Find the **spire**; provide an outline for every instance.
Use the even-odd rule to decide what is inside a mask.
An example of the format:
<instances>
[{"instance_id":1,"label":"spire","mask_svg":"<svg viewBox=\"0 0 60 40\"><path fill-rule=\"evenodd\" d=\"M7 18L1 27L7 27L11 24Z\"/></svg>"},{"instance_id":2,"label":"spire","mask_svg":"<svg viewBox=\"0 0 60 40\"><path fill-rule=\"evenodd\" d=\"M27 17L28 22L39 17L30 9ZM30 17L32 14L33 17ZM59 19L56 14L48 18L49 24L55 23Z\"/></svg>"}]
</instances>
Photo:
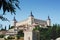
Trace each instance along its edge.
<instances>
[{"instance_id":1,"label":"spire","mask_svg":"<svg viewBox=\"0 0 60 40\"><path fill-rule=\"evenodd\" d=\"M14 15L13 21L16 21L16 19Z\"/></svg>"},{"instance_id":2,"label":"spire","mask_svg":"<svg viewBox=\"0 0 60 40\"><path fill-rule=\"evenodd\" d=\"M32 10L30 16L34 17L32 13Z\"/></svg>"},{"instance_id":3,"label":"spire","mask_svg":"<svg viewBox=\"0 0 60 40\"><path fill-rule=\"evenodd\" d=\"M50 20L50 17L48 15L48 20Z\"/></svg>"}]
</instances>

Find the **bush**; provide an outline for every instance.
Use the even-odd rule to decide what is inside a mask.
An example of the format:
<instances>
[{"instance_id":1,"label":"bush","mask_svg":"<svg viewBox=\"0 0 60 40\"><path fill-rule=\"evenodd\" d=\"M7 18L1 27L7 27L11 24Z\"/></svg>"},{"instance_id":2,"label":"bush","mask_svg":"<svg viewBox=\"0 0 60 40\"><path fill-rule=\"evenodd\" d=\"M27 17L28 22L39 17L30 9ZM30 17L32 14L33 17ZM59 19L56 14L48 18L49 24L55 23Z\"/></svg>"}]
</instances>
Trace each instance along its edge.
<instances>
[{"instance_id":1,"label":"bush","mask_svg":"<svg viewBox=\"0 0 60 40\"><path fill-rule=\"evenodd\" d=\"M0 35L0 38L3 38L4 36L5 35Z\"/></svg>"},{"instance_id":2,"label":"bush","mask_svg":"<svg viewBox=\"0 0 60 40\"><path fill-rule=\"evenodd\" d=\"M21 31L18 31L17 37L19 40L19 38L24 36L23 30L19 30Z\"/></svg>"},{"instance_id":3,"label":"bush","mask_svg":"<svg viewBox=\"0 0 60 40\"><path fill-rule=\"evenodd\" d=\"M15 39L15 37L9 36L8 39Z\"/></svg>"}]
</instances>

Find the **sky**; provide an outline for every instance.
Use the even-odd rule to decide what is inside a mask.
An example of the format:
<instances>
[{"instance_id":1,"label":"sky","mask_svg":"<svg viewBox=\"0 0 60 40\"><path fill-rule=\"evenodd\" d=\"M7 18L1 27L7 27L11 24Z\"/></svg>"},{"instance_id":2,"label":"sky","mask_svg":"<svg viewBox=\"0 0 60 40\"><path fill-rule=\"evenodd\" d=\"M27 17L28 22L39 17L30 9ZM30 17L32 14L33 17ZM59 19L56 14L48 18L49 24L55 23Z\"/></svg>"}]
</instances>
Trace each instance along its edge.
<instances>
[{"instance_id":1,"label":"sky","mask_svg":"<svg viewBox=\"0 0 60 40\"><path fill-rule=\"evenodd\" d=\"M16 10L16 15L15 16L17 21L20 21L25 19L28 18L29 14L30 16L30 14L32 10L32 14L33 14L35 18L45 20L47 20L48 14L50 17L52 25L53 24L60 24L60 0L19 0L20 2L19 7L20 5L21 10L17 9ZM0 19L0 24L3 24L3 28L5 25L8 27L9 23L10 25L13 19L14 15L12 15L8 12L5 13L7 14L3 16L7 18L11 21L10 22L2 21ZM0 12L1 15L3 13L1 9Z\"/></svg>"}]
</instances>

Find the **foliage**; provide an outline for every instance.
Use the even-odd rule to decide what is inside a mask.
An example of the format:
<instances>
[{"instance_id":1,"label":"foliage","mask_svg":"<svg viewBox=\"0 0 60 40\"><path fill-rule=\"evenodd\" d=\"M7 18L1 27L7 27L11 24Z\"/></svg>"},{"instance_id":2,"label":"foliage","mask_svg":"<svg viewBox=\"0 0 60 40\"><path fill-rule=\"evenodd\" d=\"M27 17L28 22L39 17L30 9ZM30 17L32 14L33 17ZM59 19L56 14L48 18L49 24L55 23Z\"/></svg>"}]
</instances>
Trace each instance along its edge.
<instances>
[{"instance_id":1,"label":"foliage","mask_svg":"<svg viewBox=\"0 0 60 40\"><path fill-rule=\"evenodd\" d=\"M57 30L57 25L53 25L51 33L51 38L55 40L57 37L57 33L56 28Z\"/></svg>"},{"instance_id":2,"label":"foliage","mask_svg":"<svg viewBox=\"0 0 60 40\"><path fill-rule=\"evenodd\" d=\"M5 29L6 31L6 27L5 25Z\"/></svg>"},{"instance_id":3,"label":"foliage","mask_svg":"<svg viewBox=\"0 0 60 40\"><path fill-rule=\"evenodd\" d=\"M20 9L19 4L18 6L19 2L18 0L0 0L0 11L2 7L3 13L4 15L6 11L9 12L11 12L11 14L14 13L15 15L15 11L16 7Z\"/></svg>"},{"instance_id":4,"label":"foliage","mask_svg":"<svg viewBox=\"0 0 60 40\"><path fill-rule=\"evenodd\" d=\"M3 27L1 23L0 26L0 31L2 27Z\"/></svg>"},{"instance_id":5,"label":"foliage","mask_svg":"<svg viewBox=\"0 0 60 40\"><path fill-rule=\"evenodd\" d=\"M6 35L0 35L0 38L2 38Z\"/></svg>"},{"instance_id":6,"label":"foliage","mask_svg":"<svg viewBox=\"0 0 60 40\"><path fill-rule=\"evenodd\" d=\"M10 29L14 28L14 26L13 27L12 25Z\"/></svg>"},{"instance_id":7,"label":"foliage","mask_svg":"<svg viewBox=\"0 0 60 40\"><path fill-rule=\"evenodd\" d=\"M4 29L2 28L1 27L1 31L6 31L6 25Z\"/></svg>"},{"instance_id":8,"label":"foliage","mask_svg":"<svg viewBox=\"0 0 60 40\"><path fill-rule=\"evenodd\" d=\"M10 30L10 26L9 24L9 28Z\"/></svg>"},{"instance_id":9,"label":"foliage","mask_svg":"<svg viewBox=\"0 0 60 40\"><path fill-rule=\"evenodd\" d=\"M24 36L23 30L19 30L21 31L18 31L17 38L18 40L19 38Z\"/></svg>"},{"instance_id":10,"label":"foliage","mask_svg":"<svg viewBox=\"0 0 60 40\"><path fill-rule=\"evenodd\" d=\"M8 39L15 39L15 37L9 36Z\"/></svg>"},{"instance_id":11,"label":"foliage","mask_svg":"<svg viewBox=\"0 0 60 40\"><path fill-rule=\"evenodd\" d=\"M38 30L40 30L39 24L38 26L35 26L34 30L33 28L33 31Z\"/></svg>"},{"instance_id":12,"label":"foliage","mask_svg":"<svg viewBox=\"0 0 60 40\"><path fill-rule=\"evenodd\" d=\"M11 28L9 24L9 30L10 29L14 28L14 26L11 26Z\"/></svg>"},{"instance_id":13,"label":"foliage","mask_svg":"<svg viewBox=\"0 0 60 40\"><path fill-rule=\"evenodd\" d=\"M0 15L0 19L3 21L10 21L2 15Z\"/></svg>"},{"instance_id":14,"label":"foliage","mask_svg":"<svg viewBox=\"0 0 60 40\"><path fill-rule=\"evenodd\" d=\"M59 37L60 37L60 25L58 24L54 24L54 25L47 28L40 28L39 26L35 27L36 28L32 30L39 30L40 32L40 40L49 40L53 39L54 40Z\"/></svg>"},{"instance_id":15,"label":"foliage","mask_svg":"<svg viewBox=\"0 0 60 40\"><path fill-rule=\"evenodd\" d=\"M6 31L6 30L2 28L1 31Z\"/></svg>"},{"instance_id":16,"label":"foliage","mask_svg":"<svg viewBox=\"0 0 60 40\"><path fill-rule=\"evenodd\" d=\"M19 4L20 3L19 0L0 0L0 10L3 10L3 14L1 16L0 14L0 19L3 21L10 21L8 19L3 16L7 13L4 12L8 11L6 12L11 12L12 15L12 13L16 14L15 11L16 13L16 8L20 9Z\"/></svg>"}]
</instances>

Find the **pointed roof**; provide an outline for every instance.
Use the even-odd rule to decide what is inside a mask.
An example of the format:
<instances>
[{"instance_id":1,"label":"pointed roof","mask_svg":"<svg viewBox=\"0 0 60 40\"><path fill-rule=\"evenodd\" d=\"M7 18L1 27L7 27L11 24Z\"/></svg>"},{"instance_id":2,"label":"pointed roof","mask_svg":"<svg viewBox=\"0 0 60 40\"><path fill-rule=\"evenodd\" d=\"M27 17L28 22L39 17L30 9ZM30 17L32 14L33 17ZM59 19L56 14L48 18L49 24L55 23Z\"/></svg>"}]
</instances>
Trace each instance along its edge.
<instances>
[{"instance_id":1,"label":"pointed roof","mask_svg":"<svg viewBox=\"0 0 60 40\"><path fill-rule=\"evenodd\" d=\"M32 13L32 12L31 10L30 16L33 17L34 17Z\"/></svg>"},{"instance_id":2,"label":"pointed roof","mask_svg":"<svg viewBox=\"0 0 60 40\"><path fill-rule=\"evenodd\" d=\"M48 15L48 20L50 20L50 17Z\"/></svg>"},{"instance_id":3,"label":"pointed roof","mask_svg":"<svg viewBox=\"0 0 60 40\"><path fill-rule=\"evenodd\" d=\"M16 21L16 19L14 15L13 21Z\"/></svg>"}]
</instances>

